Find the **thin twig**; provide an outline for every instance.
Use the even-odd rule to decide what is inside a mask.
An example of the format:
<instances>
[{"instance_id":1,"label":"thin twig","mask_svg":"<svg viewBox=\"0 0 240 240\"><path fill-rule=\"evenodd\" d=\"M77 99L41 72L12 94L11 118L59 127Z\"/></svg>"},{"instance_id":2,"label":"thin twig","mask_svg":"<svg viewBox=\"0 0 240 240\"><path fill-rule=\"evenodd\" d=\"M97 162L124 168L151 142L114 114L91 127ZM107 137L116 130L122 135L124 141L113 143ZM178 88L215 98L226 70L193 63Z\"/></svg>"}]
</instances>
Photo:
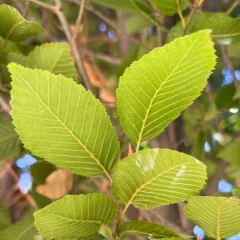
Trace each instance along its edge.
<instances>
[{"instance_id":1,"label":"thin twig","mask_svg":"<svg viewBox=\"0 0 240 240\"><path fill-rule=\"evenodd\" d=\"M104 61L108 63L115 64L120 64L122 63L122 59L120 58L111 57L111 56L101 53L97 52L92 52L94 51L85 48L79 47L81 51L82 52L87 54L88 55Z\"/></svg>"},{"instance_id":2,"label":"thin twig","mask_svg":"<svg viewBox=\"0 0 240 240\"><path fill-rule=\"evenodd\" d=\"M179 0L177 0L177 2L178 14L182 23L182 25L184 30L185 31L186 27L185 19L184 19L180 6ZM185 32L184 32L184 33L185 36Z\"/></svg>"},{"instance_id":3,"label":"thin twig","mask_svg":"<svg viewBox=\"0 0 240 240\"><path fill-rule=\"evenodd\" d=\"M75 25L76 25L76 29L73 35L73 38L76 42L77 40L77 39L81 31L81 23L83 15L85 3L85 0L82 0L80 6L78 15Z\"/></svg>"},{"instance_id":4,"label":"thin twig","mask_svg":"<svg viewBox=\"0 0 240 240\"><path fill-rule=\"evenodd\" d=\"M226 46L224 45L221 46L221 51L223 58L224 61L227 68L228 68L231 73L233 77L234 84L237 88L238 87L238 83L239 83L235 73L234 66L230 59L228 54L228 50Z\"/></svg>"},{"instance_id":5,"label":"thin twig","mask_svg":"<svg viewBox=\"0 0 240 240\"><path fill-rule=\"evenodd\" d=\"M29 2L31 2L41 7L49 10L50 11L55 12L56 11L56 7L48 4L46 4L37 0L29 0Z\"/></svg>"},{"instance_id":6,"label":"thin twig","mask_svg":"<svg viewBox=\"0 0 240 240\"><path fill-rule=\"evenodd\" d=\"M203 0L195 0L194 4L189 17L187 22L184 28L184 35L186 35L188 29L194 15L198 7L200 7L200 5L205 1Z\"/></svg>"},{"instance_id":7,"label":"thin twig","mask_svg":"<svg viewBox=\"0 0 240 240\"><path fill-rule=\"evenodd\" d=\"M236 0L227 11L226 13L229 15L233 12L236 7L240 4L240 0Z\"/></svg>"},{"instance_id":8,"label":"thin twig","mask_svg":"<svg viewBox=\"0 0 240 240\"><path fill-rule=\"evenodd\" d=\"M89 5L85 5L85 9L86 9L90 12L91 12L95 15L101 19L111 27L115 30L118 31L118 28L116 23L109 18L107 17L99 11L94 8L93 7ZM68 0L68 1L76 4L80 4L78 0Z\"/></svg>"},{"instance_id":9,"label":"thin twig","mask_svg":"<svg viewBox=\"0 0 240 240\"><path fill-rule=\"evenodd\" d=\"M85 6L86 9L91 12L95 15L101 19L107 24L111 27L118 32L119 31L116 23L102 14L102 13L93 8L94 7L89 6Z\"/></svg>"},{"instance_id":10,"label":"thin twig","mask_svg":"<svg viewBox=\"0 0 240 240\"><path fill-rule=\"evenodd\" d=\"M76 64L78 72L83 79L85 85L88 90L92 91L92 88L90 82L89 82L87 74L84 67L81 55L78 50L77 44L75 40L76 39L73 39L69 24L63 12L62 7L62 1L60 0L55 0L56 6L59 9L55 12L59 20L64 32L68 42L70 44L72 51Z\"/></svg>"},{"instance_id":11,"label":"thin twig","mask_svg":"<svg viewBox=\"0 0 240 240\"><path fill-rule=\"evenodd\" d=\"M50 11L54 12L57 16L62 27L64 33L71 48L73 56L74 57L77 68L77 70L79 74L82 78L85 85L87 89L91 91L92 89L90 82L89 82L87 74L84 67L80 52L78 50L77 44L75 40L72 35L69 24L63 12L62 5L62 1L60 0L55 0L55 6L50 5L48 4L44 4L36 0L28 0L31 2ZM81 7L79 11L82 11Z\"/></svg>"}]
</instances>

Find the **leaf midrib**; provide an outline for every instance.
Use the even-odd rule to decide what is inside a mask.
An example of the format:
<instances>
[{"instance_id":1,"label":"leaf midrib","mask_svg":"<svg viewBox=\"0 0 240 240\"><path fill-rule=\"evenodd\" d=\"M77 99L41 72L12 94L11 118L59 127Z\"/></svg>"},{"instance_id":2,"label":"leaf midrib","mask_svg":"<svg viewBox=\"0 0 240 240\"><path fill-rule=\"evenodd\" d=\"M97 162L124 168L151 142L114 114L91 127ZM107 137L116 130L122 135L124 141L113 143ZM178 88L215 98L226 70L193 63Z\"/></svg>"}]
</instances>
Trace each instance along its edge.
<instances>
[{"instance_id":1,"label":"leaf midrib","mask_svg":"<svg viewBox=\"0 0 240 240\"><path fill-rule=\"evenodd\" d=\"M146 122L149 116L151 108L152 108L153 103L159 92L162 88L164 85L176 70L181 64L182 62L186 57L191 49L198 39L198 37L192 44L186 52L183 57L179 62L175 68L173 70L161 84L159 88L156 91L153 97L150 102L150 104L147 110L145 118L144 117L142 127L141 129L138 140L137 145L137 151L138 151L143 135L144 127L145 129Z\"/></svg>"},{"instance_id":2,"label":"leaf midrib","mask_svg":"<svg viewBox=\"0 0 240 240\"><path fill-rule=\"evenodd\" d=\"M50 113L51 114L56 118L59 123L63 125L63 126L77 142L78 143L83 147L86 152L90 155L92 159L94 159L97 164L101 167L103 171L107 176L109 179L111 183L112 181L112 179L110 175L101 163L100 160L95 157L80 140L75 135L58 117L48 106L40 97L39 95L25 79L21 76L20 76L21 78L27 85L37 97L40 101L46 108Z\"/></svg>"},{"instance_id":3,"label":"leaf midrib","mask_svg":"<svg viewBox=\"0 0 240 240\"><path fill-rule=\"evenodd\" d=\"M8 40L13 32L16 28L17 27L25 22L23 21L20 22L13 25L13 26L8 33L6 37L6 40Z\"/></svg>"},{"instance_id":4,"label":"leaf midrib","mask_svg":"<svg viewBox=\"0 0 240 240\"><path fill-rule=\"evenodd\" d=\"M77 222L79 223L83 222L90 223L96 223L101 225L105 225L105 223L100 221L94 220L89 220L73 219L69 218L61 216L62 215L58 215L54 213L44 213L42 214L46 214L54 216L59 217L67 221L73 222Z\"/></svg>"},{"instance_id":5,"label":"leaf midrib","mask_svg":"<svg viewBox=\"0 0 240 240\"><path fill-rule=\"evenodd\" d=\"M140 187L136 189L136 190L129 201L128 200L127 206L128 206L132 203L134 199L140 191L148 185L150 184L155 180L165 174L179 167L183 166L183 164L184 163L182 163L178 165L163 172L159 174L150 180L148 181ZM192 164L191 162L187 162L185 163L184 164L185 165Z\"/></svg>"}]
</instances>

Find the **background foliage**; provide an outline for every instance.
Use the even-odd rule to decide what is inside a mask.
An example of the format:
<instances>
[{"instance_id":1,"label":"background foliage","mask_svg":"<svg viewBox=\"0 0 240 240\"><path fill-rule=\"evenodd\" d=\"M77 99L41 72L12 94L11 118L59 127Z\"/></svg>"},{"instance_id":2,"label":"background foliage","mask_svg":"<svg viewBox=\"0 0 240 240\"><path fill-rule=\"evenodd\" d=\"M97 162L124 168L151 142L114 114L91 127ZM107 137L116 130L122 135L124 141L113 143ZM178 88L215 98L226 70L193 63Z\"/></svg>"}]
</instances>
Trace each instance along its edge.
<instances>
[{"instance_id":1,"label":"background foliage","mask_svg":"<svg viewBox=\"0 0 240 240\"><path fill-rule=\"evenodd\" d=\"M239 1L183 0L80 0L9 1L0 0L0 195L0 240L16 239L33 240L43 239L39 232L47 239L75 238L79 236L83 239L112 239L108 224L114 228L113 238L125 239L131 236L158 239L183 239L194 235L202 239L239 237L240 173L239 135L240 125L239 107L240 89L239 81L240 77L240 38ZM119 206L109 197L101 193L86 194L96 192L103 192L110 196L112 191L113 198L127 205L123 208ZM185 200L195 194L201 195L190 198L184 209ZM33 213L38 210L35 214L37 230L34 225ZM127 221L120 223L117 215ZM213 52L217 54L216 66ZM149 163L154 165L154 171ZM124 160L118 164L120 158Z\"/></svg>"}]
</instances>

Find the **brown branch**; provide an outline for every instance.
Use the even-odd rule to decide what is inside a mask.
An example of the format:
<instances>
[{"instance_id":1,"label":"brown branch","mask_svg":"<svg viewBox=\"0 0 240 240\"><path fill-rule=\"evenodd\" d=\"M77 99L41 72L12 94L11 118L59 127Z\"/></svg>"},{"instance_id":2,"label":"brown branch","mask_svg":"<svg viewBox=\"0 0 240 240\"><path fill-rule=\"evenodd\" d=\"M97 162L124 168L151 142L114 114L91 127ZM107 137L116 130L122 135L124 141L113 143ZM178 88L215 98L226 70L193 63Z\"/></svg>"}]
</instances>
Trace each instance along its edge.
<instances>
[{"instance_id":1,"label":"brown branch","mask_svg":"<svg viewBox=\"0 0 240 240\"><path fill-rule=\"evenodd\" d=\"M112 64L120 64L122 63L122 59L120 58L111 57L111 56L97 52L96 53L90 50L85 48L79 47L82 52L88 54L88 55L104 61Z\"/></svg>"},{"instance_id":2,"label":"brown branch","mask_svg":"<svg viewBox=\"0 0 240 240\"><path fill-rule=\"evenodd\" d=\"M236 0L227 11L226 13L229 15L233 12L236 7L240 4L240 0Z\"/></svg>"},{"instance_id":3,"label":"brown branch","mask_svg":"<svg viewBox=\"0 0 240 240\"><path fill-rule=\"evenodd\" d=\"M75 23L76 29L73 35L73 38L75 42L77 41L77 37L80 35L81 29L81 23L84 11L85 1L86 0L82 0L80 6L78 15L77 19Z\"/></svg>"},{"instance_id":4,"label":"brown branch","mask_svg":"<svg viewBox=\"0 0 240 240\"><path fill-rule=\"evenodd\" d=\"M67 40L71 47L72 51L76 64L78 72L82 77L85 85L88 90L92 91L92 88L90 82L89 82L87 74L84 67L81 55L78 50L77 44L75 40L72 35L69 24L63 12L62 5L62 1L60 0L55 0L55 2L57 9L55 12L58 18L63 29L63 31L67 39Z\"/></svg>"},{"instance_id":5,"label":"brown branch","mask_svg":"<svg viewBox=\"0 0 240 240\"><path fill-rule=\"evenodd\" d=\"M87 74L84 67L80 52L78 50L77 44L71 32L69 24L63 12L62 5L62 1L60 0L55 0L55 6L50 5L48 4L42 3L36 0L28 0L31 2L50 11L51 11L56 14L62 27L63 31L70 46L72 51L73 57L74 57L77 68L77 70L80 76L82 76L83 81L87 89L91 91L92 89L90 82L89 82ZM81 20L81 14L79 14L78 22L79 21ZM81 7L80 8L80 12L83 11Z\"/></svg>"}]
</instances>

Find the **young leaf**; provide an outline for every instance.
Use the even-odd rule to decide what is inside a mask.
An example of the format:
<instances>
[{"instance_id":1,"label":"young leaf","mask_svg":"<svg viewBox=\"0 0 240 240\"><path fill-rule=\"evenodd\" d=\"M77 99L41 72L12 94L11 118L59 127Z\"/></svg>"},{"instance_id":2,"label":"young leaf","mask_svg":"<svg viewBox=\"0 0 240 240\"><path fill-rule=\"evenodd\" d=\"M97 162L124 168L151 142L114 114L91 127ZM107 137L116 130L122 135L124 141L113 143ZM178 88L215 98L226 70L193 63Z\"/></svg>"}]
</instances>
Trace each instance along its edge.
<instances>
[{"instance_id":1,"label":"young leaf","mask_svg":"<svg viewBox=\"0 0 240 240\"><path fill-rule=\"evenodd\" d=\"M221 44L230 44L234 42L238 42L240 38L240 19L234 18L231 17L224 13L201 12L194 15L191 21L188 29L188 33L193 33L203 29L211 29L212 31L211 36L216 43ZM181 23L178 23L177 25L172 28L168 36L168 40L166 41L171 41L172 39L183 35L183 29Z\"/></svg>"},{"instance_id":2,"label":"young leaf","mask_svg":"<svg viewBox=\"0 0 240 240\"><path fill-rule=\"evenodd\" d=\"M189 106L193 100L197 98L206 84L206 81L214 67L216 57L214 54L213 44L209 36L210 32L206 30L184 37L180 38L161 48L157 48L127 68L124 74L120 79L120 83L117 92L117 96L118 100L117 104L118 112L121 124L128 137L134 141L139 146L141 142L152 138L158 135L172 121L179 116L182 110Z\"/></svg>"},{"instance_id":3,"label":"young leaf","mask_svg":"<svg viewBox=\"0 0 240 240\"><path fill-rule=\"evenodd\" d=\"M32 51L30 52L28 56L24 56L18 53L8 53L8 62L14 62L33 69L38 68L36 69L47 70L55 74L61 74L65 76L65 77L69 77L75 79L77 78L77 73L71 56L70 49L69 45L65 43L48 43L37 47Z\"/></svg>"},{"instance_id":4,"label":"young leaf","mask_svg":"<svg viewBox=\"0 0 240 240\"><path fill-rule=\"evenodd\" d=\"M12 88L12 114L17 131L26 148L32 151L34 155L41 157L58 166L64 168L81 175L91 177L98 176L103 172L111 179L110 175L119 159L119 145L116 133L104 108L99 101L94 98L91 93L87 91L81 86L60 75L57 76L45 71L28 69L12 63L9 66L13 81Z\"/></svg>"},{"instance_id":5,"label":"young leaf","mask_svg":"<svg viewBox=\"0 0 240 240\"><path fill-rule=\"evenodd\" d=\"M151 238L174 237L181 237L179 236L186 237L182 235L182 234L174 232L169 229L165 228L165 227L154 223L142 221L132 221L130 222L125 222L121 223L119 227L117 232L118 236L128 234L128 235L141 236Z\"/></svg>"},{"instance_id":6,"label":"young leaf","mask_svg":"<svg viewBox=\"0 0 240 240\"><path fill-rule=\"evenodd\" d=\"M155 0L151 0L152 4L161 12L165 15L169 15L171 16L177 13L179 8L182 11L186 9L188 5L188 0Z\"/></svg>"},{"instance_id":7,"label":"young leaf","mask_svg":"<svg viewBox=\"0 0 240 240\"><path fill-rule=\"evenodd\" d=\"M10 225L11 225L11 218L9 212L10 211L6 208L0 203L0 231L6 228Z\"/></svg>"},{"instance_id":8,"label":"young leaf","mask_svg":"<svg viewBox=\"0 0 240 240\"><path fill-rule=\"evenodd\" d=\"M188 204L185 207L185 213L187 217L205 231L208 236L217 239L221 239L230 237L235 235L239 233L240 231L239 219L240 213L240 201L234 198L216 197L193 197L188 200Z\"/></svg>"},{"instance_id":9,"label":"young leaf","mask_svg":"<svg viewBox=\"0 0 240 240\"><path fill-rule=\"evenodd\" d=\"M205 183L206 177L206 168L204 164L192 157L188 155L174 151L165 149L148 149L132 154L119 163L114 172L113 179L113 184L112 188L113 194L118 201L122 203L126 203L127 207L131 204L138 208L149 209L174 203L177 203L184 200L200 191Z\"/></svg>"},{"instance_id":10,"label":"young leaf","mask_svg":"<svg viewBox=\"0 0 240 240\"><path fill-rule=\"evenodd\" d=\"M36 227L40 233L44 238L51 239L68 239L92 236L94 234L98 231L101 225L109 224L115 219L117 212L117 206L112 199L107 196L103 194L93 193L93 194L73 196L67 196L61 199L56 201L43 209L38 211L34 214Z\"/></svg>"},{"instance_id":11,"label":"young leaf","mask_svg":"<svg viewBox=\"0 0 240 240\"><path fill-rule=\"evenodd\" d=\"M1 18L0 25L0 36L1 36L7 40L15 41L16 42L20 42L25 40L35 35L40 32L43 32L44 30L38 23L30 22L24 19L18 11L14 8L8 5L4 4L0 5L0 14Z\"/></svg>"},{"instance_id":12,"label":"young leaf","mask_svg":"<svg viewBox=\"0 0 240 240\"><path fill-rule=\"evenodd\" d=\"M19 140L18 136L14 129L14 127L11 121L6 119L1 119L0 122L0 160L8 160L11 158L17 157L20 155L21 151L21 144Z\"/></svg>"},{"instance_id":13,"label":"young leaf","mask_svg":"<svg viewBox=\"0 0 240 240\"><path fill-rule=\"evenodd\" d=\"M35 228L34 229L33 211L31 210L29 210L24 216L21 220L13 225L11 225L7 228L0 232L0 239L3 240L27 240L34 239L34 236L37 234Z\"/></svg>"},{"instance_id":14,"label":"young leaf","mask_svg":"<svg viewBox=\"0 0 240 240\"><path fill-rule=\"evenodd\" d=\"M223 149L218 155L218 157L223 159L231 164L231 165L236 167L240 167L240 160L239 162L240 156L240 150L239 152L240 144L240 138L237 138Z\"/></svg>"}]
</instances>

